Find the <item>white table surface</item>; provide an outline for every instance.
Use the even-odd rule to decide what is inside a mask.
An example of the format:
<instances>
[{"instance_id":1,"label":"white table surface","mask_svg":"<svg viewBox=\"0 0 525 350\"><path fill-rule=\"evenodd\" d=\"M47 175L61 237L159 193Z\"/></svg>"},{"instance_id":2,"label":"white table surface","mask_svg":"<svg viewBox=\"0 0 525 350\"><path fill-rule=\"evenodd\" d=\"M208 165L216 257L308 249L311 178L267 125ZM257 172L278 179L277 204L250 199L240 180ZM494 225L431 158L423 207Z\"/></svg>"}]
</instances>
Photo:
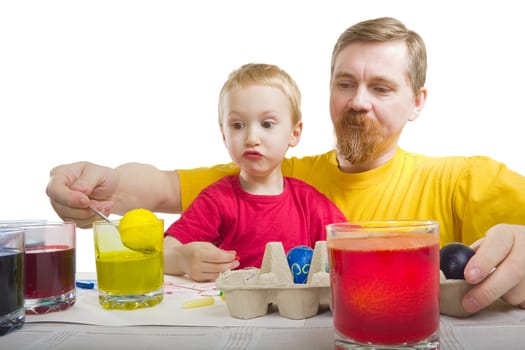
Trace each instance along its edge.
<instances>
[{"instance_id":1,"label":"white table surface","mask_svg":"<svg viewBox=\"0 0 525 350\"><path fill-rule=\"evenodd\" d=\"M76 304L68 310L41 316L26 316L26 323L23 327L0 338L0 350L21 349L191 349L333 349L332 315L329 309L323 307L318 315L304 320L289 320L279 316L276 310L270 310L268 315L248 320L238 320L229 316L226 305L219 297L214 305L196 309L181 309L180 304L189 298L194 298L195 294L166 294L163 302L152 308L130 311L107 311L96 305L96 291L79 290ZM465 350L502 349L525 349L525 310L499 304L489 309L467 318L441 317L440 327L441 349ZM88 273L79 277L88 278L93 275Z\"/></svg>"}]
</instances>

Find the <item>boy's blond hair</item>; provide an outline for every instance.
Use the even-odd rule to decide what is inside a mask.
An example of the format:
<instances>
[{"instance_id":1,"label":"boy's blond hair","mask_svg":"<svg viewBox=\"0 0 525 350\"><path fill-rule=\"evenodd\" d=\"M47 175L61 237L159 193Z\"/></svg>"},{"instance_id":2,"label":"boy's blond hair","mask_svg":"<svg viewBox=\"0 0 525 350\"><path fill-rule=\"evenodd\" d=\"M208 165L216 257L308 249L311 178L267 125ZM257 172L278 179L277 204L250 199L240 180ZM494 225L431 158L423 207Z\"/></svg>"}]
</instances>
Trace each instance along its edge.
<instances>
[{"instance_id":1,"label":"boy's blond hair","mask_svg":"<svg viewBox=\"0 0 525 350\"><path fill-rule=\"evenodd\" d=\"M300 106L301 98L300 90L295 82L288 73L276 66L269 64L251 63L244 65L230 73L220 92L218 107L218 116L219 125L222 125L222 121L224 116L223 101L225 95L235 89L242 88L253 85L269 86L277 88L282 91L284 95L288 98L291 108L293 126L302 119Z\"/></svg>"}]
</instances>

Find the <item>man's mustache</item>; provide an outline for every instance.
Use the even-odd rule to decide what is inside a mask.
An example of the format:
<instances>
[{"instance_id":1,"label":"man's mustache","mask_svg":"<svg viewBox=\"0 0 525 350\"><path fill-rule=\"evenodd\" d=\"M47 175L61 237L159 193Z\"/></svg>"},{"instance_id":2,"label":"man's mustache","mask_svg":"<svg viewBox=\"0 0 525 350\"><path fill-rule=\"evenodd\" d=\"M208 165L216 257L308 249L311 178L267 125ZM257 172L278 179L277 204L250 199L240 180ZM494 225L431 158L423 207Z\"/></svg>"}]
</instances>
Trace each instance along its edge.
<instances>
[{"instance_id":1,"label":"man's mustache","mask_svg":"<svg viewBox=\"0 0 525 350\"><path fill-rule=\"evenodd\" d=\"M355 111L350 110L342 113L338 123L340 127L362 127L366 125L367 123L367 118L366 113Z\"/></svg>"}]
</instances>

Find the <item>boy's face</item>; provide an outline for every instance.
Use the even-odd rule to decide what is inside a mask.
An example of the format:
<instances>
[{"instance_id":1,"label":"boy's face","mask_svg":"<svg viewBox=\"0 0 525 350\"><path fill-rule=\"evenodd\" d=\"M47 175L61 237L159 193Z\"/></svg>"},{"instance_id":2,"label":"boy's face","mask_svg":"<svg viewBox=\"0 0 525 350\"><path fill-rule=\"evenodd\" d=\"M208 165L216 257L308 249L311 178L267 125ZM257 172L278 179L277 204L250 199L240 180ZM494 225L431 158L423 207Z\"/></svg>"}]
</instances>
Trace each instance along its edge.
<instances>
[{"instance_id":1,"label":"boy's face","mask_svg":"<svg viewBox=\"0 0 525 350\"><path fill-rule=\"evenodd\" d=\"M289 146L295 146L299 141L302 128L301 121L296 125L292 125L291 107L287 98L280 89L274 87L258 85L252 85L235 89L224 95L222 103L224 115L221 125L223 139L231 158L246 174L257 177L270 175L275 171L280 171L280 165Z\"/></svg>"}]
</instances>

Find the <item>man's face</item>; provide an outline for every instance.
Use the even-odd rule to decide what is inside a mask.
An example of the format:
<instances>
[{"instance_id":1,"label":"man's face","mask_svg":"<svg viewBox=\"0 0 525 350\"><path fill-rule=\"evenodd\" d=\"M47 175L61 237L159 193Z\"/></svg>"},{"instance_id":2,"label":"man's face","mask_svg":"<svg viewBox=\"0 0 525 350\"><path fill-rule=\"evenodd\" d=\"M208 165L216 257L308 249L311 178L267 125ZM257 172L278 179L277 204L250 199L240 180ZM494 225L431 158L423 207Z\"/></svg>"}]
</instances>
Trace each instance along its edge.
<instances>
[{"instance_id":1,"label":"man's face","mask_svg":"<svg viewBox=\"0 0 525 350\"><path fill-rule=\"evenodd\" d=\"M375 160L383 156L395 153L400 134L407 121L415 119L423 106L427 91L421 92L418 96L414 95L407 71L408 58L406 44L400 40L392 42L376 43L355 42L345 47L336 57L331 85L330 104L330 112L337 139L337 148L339 156L352 164L373 164Z\"/></svg>"}]
</instances>

